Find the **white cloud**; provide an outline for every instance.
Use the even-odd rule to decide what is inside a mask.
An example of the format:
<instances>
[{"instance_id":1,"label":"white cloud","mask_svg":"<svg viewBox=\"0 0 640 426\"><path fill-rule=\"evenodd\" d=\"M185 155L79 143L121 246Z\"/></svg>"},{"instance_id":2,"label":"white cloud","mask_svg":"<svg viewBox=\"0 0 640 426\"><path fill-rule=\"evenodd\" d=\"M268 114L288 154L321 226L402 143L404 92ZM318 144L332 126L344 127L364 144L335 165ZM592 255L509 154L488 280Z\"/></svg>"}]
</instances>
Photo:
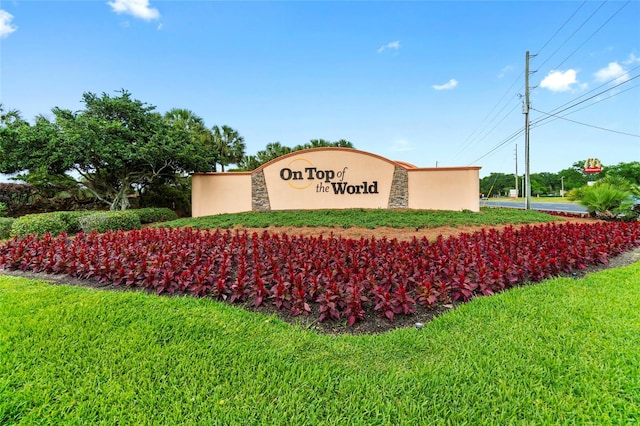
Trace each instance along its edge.
<instances>
[{"instance_id":1,"label":"white cloud","mask_svg":"<svg viewBox=\"0 0 640 426\"><path fill-rule=\"evenodd\" d=\"M574 69L570 69L566 71L559 71L553 70L544 78L540 84L540 86L554 92L561 92L568 91L572 89L572 85L578 83L577 78L577 73Z\"/></svg>"},{"instance_id":2,"label":"white cloud","mask_svg":"<svg viewBox=\"0 0 640 426\"><path fill-rule=\"evenodd\" d=\"M638 62L640 62L640 57L635 56L635 54L633 53L631 53L628 58L628 59L622 62L623 64L628 65Z\"/></svg>"},{"instance_id":3,"label":"white cloud","mask_svg":"<svg viewBox=\"0 0 640 426\"><path fill-rule=\"evenodd\" d=\"M627 80L628 80L629 76L627 72L621 65L616 62L608 63L608 66L599 70L594 74L597 81L600 82L608 82L614 79L615 84L619 84Z\"/></svg>"},{"instance_id":4,"label":"white cloud","mask_svg":"<svg viewBox=\"0 0 640 426\"><path fill-rule=\"evenodd\" d=\"M11 24L13 17L12 15L5 11L0 9L0 38L3 38L16 31L17 27Z\"/></svg>"},{"instance_id":5,"label":"white cloud","mask_svg":"<svg viewBox=\"0 0 640 426\"><path fill-rule=\"evenodd\" d=\"M433 85L432 88L439 91L442 90L449 90L454 88L458 85L458 81L455 79L450 79L447 83L440 85Z\"/></svg>"},{"instance_id":6,"label":"white cloud","mask_svg":"<svg viewBox=\"0 0 640 426\"><path fill-rule=\"evenodd\" d=\"M394 41L381 46L377 51L378 53L382 53L385 49L389 49L398 50L400 47L400 42L398 41Z\"/></svg>"},{"instance_id":7,"label":"white cloud","mask_svg":"<svg viewBox=\"0 0 640 426\"><path fill-rule=\"evenodd\" d=\"M113 11L119 14L128 14L141 19L148 21L154 20L160 17L159 11L157 9L150 7L149 0L116 0L106 3L111 7Z\"/></svg>"},{"instance_id":8,"label":"white cloud","mask_svg":"<svg viewBox=\"0 0 640 426\"><path fill-rule=\"evenodd\" d=\"M512 65L508 65L504 67L503 67L500 72L497 76L497 78L501 79L502 78L508 73L509 73L514 70L514 67Z\"/></svg>"}]
</instances>

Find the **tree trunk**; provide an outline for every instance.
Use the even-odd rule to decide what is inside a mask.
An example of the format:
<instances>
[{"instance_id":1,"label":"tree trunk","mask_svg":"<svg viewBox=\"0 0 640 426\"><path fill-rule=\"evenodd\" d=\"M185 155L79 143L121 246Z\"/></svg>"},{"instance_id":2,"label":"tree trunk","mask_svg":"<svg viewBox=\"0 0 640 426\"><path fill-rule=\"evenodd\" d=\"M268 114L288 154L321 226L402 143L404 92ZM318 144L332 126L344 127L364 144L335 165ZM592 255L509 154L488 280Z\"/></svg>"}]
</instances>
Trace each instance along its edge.
<instances>
[{"instance_id":1,"label":"tree trunk","mask_svg":"<svg viewBox=\"0 0 640 426\"><path fill-rule=\"evenodd\" d=\"M118 191L114 199L111 204L110 209L111 211L118 210L126 210L130 207L130 203L127 194L127 185L123 185Z\"/></svg>"}]
</instances>

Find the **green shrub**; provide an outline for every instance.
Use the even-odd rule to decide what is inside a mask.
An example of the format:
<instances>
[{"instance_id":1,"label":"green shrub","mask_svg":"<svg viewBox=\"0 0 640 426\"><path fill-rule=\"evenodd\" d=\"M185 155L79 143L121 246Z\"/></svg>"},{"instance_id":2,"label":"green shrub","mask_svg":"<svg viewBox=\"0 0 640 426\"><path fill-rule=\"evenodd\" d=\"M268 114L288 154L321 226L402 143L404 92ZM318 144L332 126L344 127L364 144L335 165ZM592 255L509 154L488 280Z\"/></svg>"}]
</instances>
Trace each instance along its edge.
<instances>
[{"instance_id":1,"label":"green shrub","mask_svg":"<svg viewBox=\"0 0 640 426\"><path fill-rule=\"evenodd\" d=\"M101 233L110 230L126 230L139 229L141 226L140 217L133 210L127 210L123 211L107 211L95 213L81 218L79 221L81 230L87 233L94 231L94 230Z\"/></svg>"},{"instance_id":2,"label":"green shrub","mask_svg":"<svg viewBox=\"0 0 640 426\"><path fill-rule=\"evenodd\" d=\"M607 183L600 183L583 189L579 201L580 204L586 207L591 215L604 219L614 219L616 216L615 212L621 205L625 198L629 197L629 193Z\"/></svg>"},{"instance_id":3,"label":"green shrub","mask_svg":"<svg viewBox=\"0 0 640 426\"><path fill-rule=\"evenodd\" d=\"M19 217L13 223L11 229L11 235L21 237L30 234L44 235L48 232L55 235L67 230L67 223L63 220L58 212L48 213L32 214Z\"/></svg>"},{"instance_id":4,"label":"green shrub","mask_svg":"<svg viewBox=\"0 0 640 426\"><path fill-rule=\"evenodd\" d=\"M6 217L7 215L7 207L5 203L1 202L0 203L0 217Z\"/></svg>"},{"instance_id":5,"label":"green shrub","mask_svg":"<svg viewBox=\"0 0 640 426\"><path fill-rule=\"evenodd\" d=\"M94 211L63 211L58 213L61 219L65 222L66 226L66 233L78 233L81 229L80 222L81 218L85 217L92 214L97 213Z\"/></svg>"},{"instance_id":6,"label":"green shrub","mask_svg":"<svg viewBox=\"0 0 640 426\"><path fill-rule=\"evenodd\" d=\"M172 220L176 220L178 216L175 212L168 208L160 207L150 207L144 208L131 210L139 216L141 224L146 224L159 222L163 222Z\"/></svg>"},{"instance_id":7,"label":"green shrub","mask_svg":"<svg viewBox=\"0 0 640 426\"><path fill-rule=\"evenodd\" d=\"M15 220L14 218L10 218L0 217L0 239L7 239L11 236L11 232L12 226Z\"/></svg>"},{"instance_id":8,"label":"green shrub","mask_svg":"<svg viewBox=\"0 0 640 426\"><path fill-rule=\"evenodd\" d=\"M573 201L577 201L588 209L590 215L601 219L612 220L633 220L639 216L635 210L633 194L637 191L637 187L629 181L617 176L608 176L591 185L573 189L568 193L568 198Z\"/></svg>"}]
</instances>

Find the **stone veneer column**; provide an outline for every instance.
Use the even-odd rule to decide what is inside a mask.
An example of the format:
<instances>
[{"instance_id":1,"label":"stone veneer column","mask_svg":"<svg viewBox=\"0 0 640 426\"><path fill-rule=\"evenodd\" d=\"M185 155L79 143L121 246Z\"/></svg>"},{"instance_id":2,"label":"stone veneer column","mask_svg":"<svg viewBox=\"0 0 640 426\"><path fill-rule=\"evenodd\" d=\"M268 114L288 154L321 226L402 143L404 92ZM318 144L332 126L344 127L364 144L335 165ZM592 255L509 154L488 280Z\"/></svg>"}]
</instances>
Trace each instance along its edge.
<instances>
[{"instance_id":1,"label":"stone veneer column","mask_svg":"<svg viewBox=\"0 0 640 426\"><path fill-rule=\"evenodd\" d=\"M270 202L268 194L264 173L261 169L258 173L253 173L251 178L252 186L252 211L271 211Z\"/></svg>"},{"instance_id":2,"label":"stone veneer column","mask_svg":"<svg viewBox=\"0 0 640 426\"><path fill-rule=\"evenodd\" d=\"M408 207L408 175L407 170L399 166L395 166L393 177L388 204L388 208L391 209L395 208L400 209Z\"/></svg>"}]
</instances>

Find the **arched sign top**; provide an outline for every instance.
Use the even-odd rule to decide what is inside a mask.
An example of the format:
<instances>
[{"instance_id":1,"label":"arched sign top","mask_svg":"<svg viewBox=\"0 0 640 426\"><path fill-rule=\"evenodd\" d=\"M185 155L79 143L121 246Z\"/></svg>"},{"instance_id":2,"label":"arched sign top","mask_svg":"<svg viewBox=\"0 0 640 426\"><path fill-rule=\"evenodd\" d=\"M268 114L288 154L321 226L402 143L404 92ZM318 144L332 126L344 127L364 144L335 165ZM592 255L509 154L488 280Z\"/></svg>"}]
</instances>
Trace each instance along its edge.
<instances>
[{"instance_id":1,"label":"arched sign top","mask_svg":"<svg viewBox=\"0 0 640 426\"><path fill-rule=\"evenodd\" d=\"M311 148L303 150L294 151L269 161L254 170L253 172L257 172L269 167L273 164L286 160L288 158L312 152L330 151L335 152L342 151L346 153L355 153L372 157L393 165L397 165L403 168L408 169L414 168L416 167L408 163L393 161L379 155L351 148L339 147L321 147L317 148Z\"/></svg>"},{"instance_id":2,"label":"arched sign top","mask_svg":"<svg viewBox=\"0 0 640 426\"><path fill-rule=\"evenodd\" d=\"M602 171L602 166L600 160L597 158L590 158L585 161L584 166L584 172L587 173L598 173Z\"/></svg>"}]
</instances>

